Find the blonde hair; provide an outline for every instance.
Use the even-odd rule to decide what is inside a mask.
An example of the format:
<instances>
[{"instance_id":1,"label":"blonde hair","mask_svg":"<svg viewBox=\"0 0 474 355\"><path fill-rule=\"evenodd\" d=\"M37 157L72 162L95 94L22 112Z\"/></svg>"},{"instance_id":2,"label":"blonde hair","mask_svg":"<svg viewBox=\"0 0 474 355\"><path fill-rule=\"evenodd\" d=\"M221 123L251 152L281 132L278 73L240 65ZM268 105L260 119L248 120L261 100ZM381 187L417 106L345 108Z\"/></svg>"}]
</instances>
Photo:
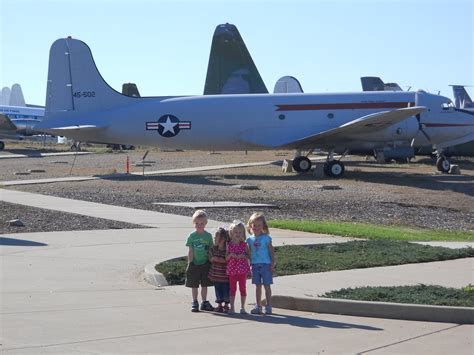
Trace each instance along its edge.
<instances>
[{"instance_id":1,"label":"blonde hair","mask_svg":"<svg viewBox=\"0 0 474 355\"><path fill-rule=\"evenodd\" d=\"M244 223L241 221L234 220L232 223L229 227L229 235L231 240L233 238L234 232L237 228L241 228L242 232L243 230L242 237L242 241L245 241L246 235L246 229Z\"/></svg>"},{"instance_id":2,"label":"blonde hair","mask_svg":"<svg viewBox=\"0 0 474 355\"><path fill-rule=\"evenodd\" d=\"M194 222L198 219L200 219L202 218L207 220L208 218L207 213L203 210L196 210L193 215L192 218L192 222Z\"/></svg>"},{"instance_id":3,"label":"blonde hair","mask_svg":"<svg viewBox=\"0 0 474 355\"><path fill-rule=\"evenodd\" d=\"M247 225L247 229L249 233L252 233L251 225L257 220L261 220L263 225L262 231L267 234L269 233L269 230L268 225L265 218L263 214L261 213L255 212L257 213L253 213L249 219Z\"/></svg>"}]
</instances>

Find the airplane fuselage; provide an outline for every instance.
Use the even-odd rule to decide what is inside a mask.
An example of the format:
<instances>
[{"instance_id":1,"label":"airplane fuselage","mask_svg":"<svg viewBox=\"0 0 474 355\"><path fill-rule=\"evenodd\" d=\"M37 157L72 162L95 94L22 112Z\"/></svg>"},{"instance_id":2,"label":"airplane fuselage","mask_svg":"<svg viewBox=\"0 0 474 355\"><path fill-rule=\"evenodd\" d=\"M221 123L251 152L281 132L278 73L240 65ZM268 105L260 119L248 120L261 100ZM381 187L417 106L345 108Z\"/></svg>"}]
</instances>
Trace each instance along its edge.
<instances>
[{"instance_id":1,"label":"airplane fuselage","mask_svg":"<svg viewBox=\"0 0 474 355\"><path fill-rule=\"evenodd\" d=\"M142 98L123 106L99 112L92 112L86 116L78 111L83 124L100 122L107 128L94 133L96 137L91 137L91 133L78 130L73 138L82 140L153 146L168 148L229 150L244 149L253 150L275 148L295 139L326 131L340 126L357 118L381 111L388 111L417 105L415 92L357 92L359 93L321 94L277 94L225 95L166 98ZM420 127L416 117L411 117L375 133L355 134L340 142L334 142L335 147L341 144L347 149L363 146L369 148L390 144L397 145L409 144ZM426 130L431 130L433 140L441 139L450 134L449 129L458 129L462 121L457 120L455 126L450 126L454 112L442 105L451 102L448 98L422 93L430 106L429 113L422 123L426 125ZM61 112L51 113L51 118L61 119ZM444 130L432 130L444 124ZM87 100L87 98L76 98L73 100Z\"/></svg>"}]
</instances>

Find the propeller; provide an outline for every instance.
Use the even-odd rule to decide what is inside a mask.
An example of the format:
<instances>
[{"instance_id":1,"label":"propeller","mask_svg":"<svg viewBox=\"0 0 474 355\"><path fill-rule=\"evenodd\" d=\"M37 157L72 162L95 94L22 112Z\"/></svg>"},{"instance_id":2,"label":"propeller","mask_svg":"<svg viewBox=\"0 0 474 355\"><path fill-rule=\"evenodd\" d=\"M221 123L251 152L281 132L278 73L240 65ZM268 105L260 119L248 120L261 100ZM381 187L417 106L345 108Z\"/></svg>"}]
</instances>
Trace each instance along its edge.
<instances>
[{"instance_id":1,"label":"propeller","mask_svg":"<svg viewBox=\"0 0 474 355\"><path fill-rule=\"evenodd\" d=\"M421 122L421 115L417 113L416 117L419 127L419 132L421 132L430 144L432 144L430 136L424 131L424 126ZM411 143L411 147L413 147L415 143L416 137L419 134L417 133L414 138L413 138Z\"/></svg>"}]
</instances>

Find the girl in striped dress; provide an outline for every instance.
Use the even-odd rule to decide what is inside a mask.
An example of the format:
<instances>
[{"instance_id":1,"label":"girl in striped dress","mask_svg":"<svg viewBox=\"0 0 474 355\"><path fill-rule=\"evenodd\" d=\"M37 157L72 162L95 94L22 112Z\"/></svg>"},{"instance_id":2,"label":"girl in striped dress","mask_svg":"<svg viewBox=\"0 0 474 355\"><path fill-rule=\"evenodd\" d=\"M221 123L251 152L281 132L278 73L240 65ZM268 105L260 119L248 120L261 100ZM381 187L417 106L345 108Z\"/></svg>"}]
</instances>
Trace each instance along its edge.
<instances>
[{"instance_id":1,"label":"girl in striped dress","mask_svg":"<svg viewBox=\"0 0 474 355\"><path fill-rule=\"evenodd\" d=\"M246 279L250 270L249 259L249 248L246 242L246 233L244 224L240 221L234 221L229 228L230 241L227 246L227 252L226 256L227 264L227 274L229 275L230 291L230 308L229 313L231 314L235 313L235 308L234 306L237 288L238 283L241 297L241 306L240 313L245 314L247 313L245 309L246 294Z\"/></svg>"},{"instance_id":2,"label":"girl in striped dress","mask_svg":"<svg viewBox=\"0 0 474 355\"><path fill-rule=\"evenodd\" d=\"M211 267L209 273L209 278L214 284L217 306L214 311L221 312L229 312L229 278L226 272L226 247L229 237L228 232L225 228L219 227L216 232L214 239L214 244L209 251L209 259L211 263Z\"/></svg>"}]
</instances>

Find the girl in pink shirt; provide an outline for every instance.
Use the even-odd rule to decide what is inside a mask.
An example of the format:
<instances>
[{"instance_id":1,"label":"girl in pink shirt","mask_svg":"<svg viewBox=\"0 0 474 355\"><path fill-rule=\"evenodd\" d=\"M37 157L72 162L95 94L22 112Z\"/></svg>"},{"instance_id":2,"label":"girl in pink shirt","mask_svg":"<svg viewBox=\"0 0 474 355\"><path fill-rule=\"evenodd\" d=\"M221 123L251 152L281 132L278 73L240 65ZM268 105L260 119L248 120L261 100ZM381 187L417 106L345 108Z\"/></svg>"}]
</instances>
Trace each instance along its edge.
<instances>
[{"instance_id":1,"label":"girl in pink shirt","mask_svg":"<svg viewBox=\"0 0 474 355\"><path fill-rule=\"evenodd\" d=\"M229 228L230 241L227 245L227 251L226 255L227 265L227 274L229 275L230 293L230 307L229 314L235 313L235 308L234 306L236 293L238 284L241 297L241 308L240 313L245 314L247 313L245 309L246 293L246 278L250 270L249 259L249 251L247 243L245 242L246 238L245 225L240 221L234 221Z\"/></svg>"}]
</instances>

